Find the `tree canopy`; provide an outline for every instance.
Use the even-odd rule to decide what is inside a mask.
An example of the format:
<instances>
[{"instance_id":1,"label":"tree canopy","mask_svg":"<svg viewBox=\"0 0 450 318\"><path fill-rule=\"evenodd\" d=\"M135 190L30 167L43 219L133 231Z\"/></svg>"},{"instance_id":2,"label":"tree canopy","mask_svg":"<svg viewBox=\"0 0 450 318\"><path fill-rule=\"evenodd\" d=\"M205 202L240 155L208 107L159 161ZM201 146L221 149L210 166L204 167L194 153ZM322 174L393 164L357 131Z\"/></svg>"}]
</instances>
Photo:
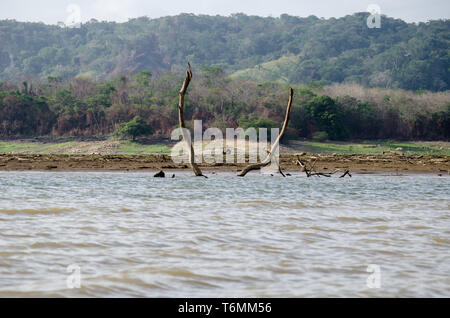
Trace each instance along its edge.
<instances>
[{"instance_id":1,"label":"tree canopy","mask_svg":"<svg viewBox=\"0 0 450 318\"><path fill-rule=\"evenodd\" d=\"M271 81L304 84L314 81L324 84L336 83L356 83L368 87L401 88L411 90L425 89L435 91L449 90L450 72L449 58L450 20L441 20L415 24L383 16L381 29L369 29L366 24L368 13L358 13L340 18L320 19L314 16L300 18L284 14L278 18L250 16L243 14L234 14L229 17L186 14L155 19L144 17L130 20L124 23L90 21L79 28L69 28L39 23L25 23L8 20L0 20L0 80L21 81L25 78L45 79L49 76L65 80L82 75L96 80L108 79L121 74L134 74L148 69L152 74L140 74L137 82L144 84L149 76L170 70L181 76L187 61L199 66L203 65L205 71L211 73L223 71L232 77L262 82Z\"/></svg>"},{"instance_id":2,"label":"tree canopy","mask_svg":"<svg viewBox=\"0 0 450 318\"><path fill-rule=\"evenodd\" d=\"M131 137L133 141L134 140L139 136L147 135L151 134L152 130L150 126L148 125L144 119L139 116L135 116L132 120L126 123L122 123L118 129L115 132L116 135L124 137Z\"/></svg>"},{"instance_id":3,"label":"tree canopy","mask_svg":"<svg viewBox=\"0 0 450 318\"><path fill-rule=\"evenodd\" d=\"M21 136L75 136L112 135L115 131L118 135L135 138L142 134L153 134L167 138L178 123L178 93L184 77L171 73L152 76L146 71L131 75L119 75L103 82L81 77L64 80L52 76L44 81L25 81L21 83L0 82L0 136L6 137ZM353 84L313 85L293 85L296 97L292 106L291 118L286 137L291 138L325 138L338 140L353 139L403 139L446 140L450 139L450 92L408 91L397 89L366 88ZM203 120L203 127L217 127L225 132L225 128L279 128L285 116L286 92L289 87L280 83L268 82L260 84L250 81L229 79L220 72L209 70L194 73L195 79L191 84L185 103L184 115L187 127L192 127L193 119Z\"/></svg>"}]
</instances>

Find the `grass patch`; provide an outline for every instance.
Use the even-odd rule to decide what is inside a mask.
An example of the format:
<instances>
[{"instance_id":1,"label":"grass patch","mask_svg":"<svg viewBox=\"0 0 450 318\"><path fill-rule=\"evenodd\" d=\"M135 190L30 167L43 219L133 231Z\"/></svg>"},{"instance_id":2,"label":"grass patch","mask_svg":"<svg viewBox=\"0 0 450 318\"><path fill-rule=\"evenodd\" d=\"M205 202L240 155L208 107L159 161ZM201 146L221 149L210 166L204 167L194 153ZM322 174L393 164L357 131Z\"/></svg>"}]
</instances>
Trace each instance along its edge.
<instances>
[{"instance_id":1,"label":"grass patch","mask_svg":"<svg viewBox=\"0 0 450 318\"><path fill-rule=\"evenodd\" d=\"M67 142L52 144L41 144L38 149L39 149L39 152L37 153L49 153L47 152L56 153L64 153L64 151L57 151L61 148L65 148L69 147L76 146L77 143L73 141L69 141L71 142Z\"/></svg>"},{"instance_id":2,"label":"grass patch","mask_svg":"<svg viewBox=\"0 0 450 318\"><path fill-rule=\"evenodd\" d=\"M287 83L290 81L284 75L289 71L293 63L298 60L298 56L293 55L289 56L283 56L276 60L271 61L263 63L247 69L239 70L229 76L232 79L240 79L251 80L259 82L268 82L266 81L274 82Z\"/></svg>"},{"instance_id":3,"label":"grass patch","mask_svg":"<svg viewBox=\"0 0 450 318\"><path fill-rule=\"evenodd\" d=\"M379 141L369 141L358 143L324 142L302 141L292 141L289 146L293 148L293 150L314 153L326 153L349 154L381 154L384 152L394 151L399 153L412 154L427 154L450 155L450 148L448 143L444 142L401 142Z\"/></svg>"},{"instance_id":4,"label":"grass patch","mask_svg":"<svg viewBox=\"0 0 450 318\"><path fill-rule=\"evenodd\" d=\"M0 142L0 153L23 153L34 152L38 151L39 147L39 144L30 143L8 142Z\"/></svg>"},{"instance_id":5,"label":"grass patch","mask_svg":"<svg viewBox=\"0 0 450 318\"><path fill-rule=\"evenodd\" d=\"M97 153L138 154L153 154L157 153L170 154L172 145L163 143L155 144L146 144L124 140L121 141L89 142L67 141L69 142L36 142L14 141L0 141L0 153L29 154L54 154L77 153L82 154ZM292 141L288 144L289 152L294 152L352 154L381 154L384 152L394 151L398 153L413 154L425 154L450 155L450 142L407 142L385 141L338 142L295 141Z\"/></svg>"},{"instance_id":6,"label":"grass patch","mask_svg":"<svg viewBox=\"0 0 450 318\"><path fill-rule=\"evenodd\" d=\"M65 148L70 147L76 144L76 142L53 143L27 142L11 142L0 142L0 153L25 153L29 154L52 153L57 153L59 148Z\"/></svg>"},{"instance_id":7,"label":"grass patch","mask_svg":"<svg viewBox=\"0 0 450 318\"><path fill-rule=\"evenodd\" d=\"M167 154L171 152L171 147L161 144L154 144L150 145L129 141L121 141L118 148L117 153L122 154L144 154L163 153Z\"/></svg>"}]
</instances>

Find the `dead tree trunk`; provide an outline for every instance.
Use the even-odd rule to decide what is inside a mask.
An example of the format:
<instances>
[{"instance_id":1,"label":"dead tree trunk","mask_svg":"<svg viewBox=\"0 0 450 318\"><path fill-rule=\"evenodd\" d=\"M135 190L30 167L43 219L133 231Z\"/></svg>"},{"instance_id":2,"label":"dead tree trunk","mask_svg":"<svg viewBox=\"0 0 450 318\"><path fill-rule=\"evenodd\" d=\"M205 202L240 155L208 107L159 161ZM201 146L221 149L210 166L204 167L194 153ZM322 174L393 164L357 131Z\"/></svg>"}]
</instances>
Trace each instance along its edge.
<instances>
[{"instance_id":1,"label":"dead tree trunk","mask_svg":"<svg viewBox=\"0 0 450 318\"><path fill-rule=\"evenodd\" d=\"M195 156L193 144L191 137L187 135L187 130L184 121L184 102L185 94L192 78L192 72L190 63L188 63L188 67L183 85L179 93L179 103L178 107L179 121L179 125L182 132L183 138L187 145L189 150L189 162L196 176L202 176L207 177L202 174L202 172L198 166L195 162Z\"/></svg>"},{"instance_id":2,"label":"dead tree trunk","mask_svg":"<svg viewBox=\"0 0 450 318\"><path fill-rule=\"evenodd\" d=\"M273 154L279 145L280 142L284 135L289 121L290 115L290 111L293 99L294 92L292 88L290 88L290 93L284 122L282 128L278 137L272 146L270 151L265 159L261 163L253 164L249 165L238 174L238 176L243 177L249 172L253 170L257 170L267 166L271 163ZM278 167L278 171L283 175L278 160L275 161Z\"/></svg>"}]
</instances>

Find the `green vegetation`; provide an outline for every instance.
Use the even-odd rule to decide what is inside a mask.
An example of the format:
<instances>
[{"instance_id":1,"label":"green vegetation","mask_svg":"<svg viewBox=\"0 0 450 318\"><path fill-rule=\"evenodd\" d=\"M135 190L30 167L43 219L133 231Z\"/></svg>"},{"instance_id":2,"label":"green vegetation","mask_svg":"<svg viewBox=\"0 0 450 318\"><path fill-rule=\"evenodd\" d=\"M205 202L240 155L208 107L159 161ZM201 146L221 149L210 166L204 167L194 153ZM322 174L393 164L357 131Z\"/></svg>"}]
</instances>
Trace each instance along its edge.
<instances>
[{"instance_id":1,"label":"green vegetation","mask_svg":"<svg viewBox=\"0 0 450 318\"><path fill-rule=\"evenodd\" d=\"M239 127L246 129L251 128L251 127L256 129L263 128L269 129L274 128L278 128L280 124L276 122L267 118L255 118L250 120L244 117L243 117L238 120Z\"/></svg>"},{"instance_id":2,"label":"green vegetation","mask_svg":"<svg viewBox=\"0 0 450 318\"><path fill-rule=\"evenodd\" d=\"M42 153L60 153L63 149L67 149L77 145L75 142L52 143L32 142L20 142L4 141L0 141L0 153L33 153L37 154Z\"/></svg>"},{"instance_id":3,"label":"green vegetation","mask_svg":"<svg viewBox=\"0 0 450 318\"><path fill-rule=\"evenodd\" d=\"M184 78L171 73L156 76L144 71L130 76L120 75L105 81L96 81L86 78L78 77L64 83L60 78L50 77L45 81L25 82L18 85L4 83L0 88L0 137L61 136L111 136L114 132L118 136L125 136L135 140L144 135L151 134L163 137L169 137L174 127L178 125L178 93ZM356 85L323 85L314 82L306 86L294 86L295 94L286 139L313 138L319 132L325 132L329 140L450 140L450 92L444 92L413 92L401 90L364 88ZM280 127L285 115L288 87L281 83L268 82L260 84L241 80L230 80L220 69L209 67L195 73L195 79L189 89L185 105L185 121L190 128L194 119L203 119L203 127L216 127L224 130L228 127L257 128Z\"/></svg>"},{"instance_id":4,"label":"green vegetation","mask_svg":"<svg viewBox=\"0 0 450 318\"><path fill-rule=\"evenodd\" d=\"M202 119L204 127L267 127L280 127L284 117L288 86L295 86L295 95L290 122L284 142L301 138L323 140L450 140L450 73L448 41L450 37L450 20L413 24L383 16L382 29L368 29L366 23L368 13L358 13L337 19L301 18L285 15L275 18L264 18L236 13L228 17L185 14L157 19L139 18L122 23L90 21L79 28L67 28L36 23L23 23L12 20L0 20L0 137L65 136L125 136L135 140L146 134L168 137L178 122L177 101L187 61L192 63L195 77L189 89L184 113L187 126L191 128L193 119Z\"/></svg>"},{"instance_id":5,"label":"green vegetation","mask_svg":"<svg viewBox=\"0 0 450 318\"><path fill-rule=\"evenodd\" d=\"M413 142L389 142L385 140L433 141L450 139L450 59L448 45L450 34L450 20L411 24L384 16L381 29L369 29L366 25L367 13L357 13L338 19L301 18L283 15L279 18L265 18L235 14L228 17L185 14L157 19L139 18L123 23L90 21L79 28L64 28L36 23L23 23L10 20L0 22L0 138L46 136L59 142L0 142L0 152L29 153L108 153L138 154L170 152L170 144L151 145L143 143L142 136L151 135L167 138L178 124L177 104L187 60L192 63L195 76L187 94L184 113L187 127L192 127L195 119L203 119L203 127L279 128L284 119L289 85L296 89L290 122L283 142L295 150L335 153L379 153L386 152L450 154L448 144ZM128 137L133 141L111 140L96 143L56 140L61 137L114 136ZM353 140L380 140L371 144L348 142Z\"/></svg>"},{"instance_id":6,"label":"green vegetation","mask_svg":"<svg viewBox=\"0 0 450 318\"><path fill-rule=\"evenodd\" d=\"M440 91L448 90L450 78L448 40L450 36L450 20L442 20L416 24L383 16L382 29L367 29L366 20L370 13L357 13L340 18L321 19L314 16L302 18L282 14L279 18L250 16L243 14L234 14L228 17L185 14L154 19L144 17L130 20L126 23L100 22L95 20L82 24L80 28L68 28L38 23L23 23L12 20L0 20L0 81L20 82L25 78L38 78L42 80L52 77L61 79L82 78L96 80L105 80L120 74L128 74L146 70L152 72L140 74L134 81L144 88L150 76L173 69L181 76L187 60L194 65L210 67L222 70L236 79L304 84L314 81L327 85L333 83L355 83L368 87L399 88L417 91L423 90Z\"/></svg>"},{"instance_id":7,"label":"green vegetation","mask_svg":"<svg viewBox=\"0 0 450 318\"><path fill-rule=\"evenodd\" d=\"M370 141L362 143L330 143L304 141L292 141L289 145L289 147L297 151L301 151L313 153L326 153L330 154L334 153L339 154L379 154L397 152L395 153L414 154L425 154L450 155L450 147L448 143L439 143L407 142L381 141Z\"/></svg>"},{"instance_id":8,"label":"green vegetation","mask_svg":"<svg viewBox=\"0 0 450 318\"><path fill-rule=\"evenodd\" d=\"M118 129L115 130L114 134L121 137L131 137L134 142L138 136L142 136L151 134L152 130L152 128L148 125L144 119L139 116L135 116L132 120L126 123L121 124Z\"/></svg>"},{"instance_id":9,"label":"green vegetation","mask_svg":"<svg viewBox=\"0 0 450 318\"><path fill-rule=\"evenodd\" d=\"M45 143L41 142L15 141L0 141L0 153L29 154L91 154L95 153L106 154L156 154L161 153L166 154L170 154L173 144L167 143L144 144L144 143L122 140L121 141L112 139L104 141L92 141L84 142L78 141ZM322 142L293 140L282 148L290 152L326 153L347 154L378 154L394 152L408 154L427 154L450 155L450 144L447 142L406 142L384 141L348 142Z\"/></svg>"},{"instance_id":10,"label":"green vegetation","mask_svg":"<svg viewBox=\"0 0 450 318\"><path fill-rule=\"evenodd\" d=\"M320 130L325 132L326 136L322 135L325 139L329 138L333 140L343 140L349 137L348 136L347 127L345 126L343 121L344 115L341 108L337 105L337 101L328 96L317 96L308 101L305 105L305 109L306 117L316 125ZM317 139L317 134L314 135Z\"/></svg>"},{"instance_id":11,"label":"green vegetation","mask_svg":"<svg viewBox=\"0 0 450 318\"><path fill-rule=\"evenodd\" d=\"M323 142L329 139L327 132L323 131L319 131L315 133L314 132L312 139L317 142Z\"/></svg>"},{"instance_id":12,"label":"green vegetation","mask_svg":"<svg viewBox=\"0 0 450 318\"><path fill-rule=\"evenodd\" d=\"M171 144L146 144L130 141L108 140L106 141L93 141L83 142L79 141L59 142L48 142L10 141L0 141L0 153L31 154L91 154L95 153L108 154L141 154L170 153L171 149Z\"/></svg>"},{"instance_id":13,"label":"green vegetation","mask_svg":"<svg viewBox=\"0 0 450 318\"><path fill-rule=\"evenodd\" d=\"M121 154L144 154L163 153L168 154L172 151L170 145L158 144L147 145L129 141L127 142L121 142L116 152L116 153Z\"/></svg>"}]
</instances>

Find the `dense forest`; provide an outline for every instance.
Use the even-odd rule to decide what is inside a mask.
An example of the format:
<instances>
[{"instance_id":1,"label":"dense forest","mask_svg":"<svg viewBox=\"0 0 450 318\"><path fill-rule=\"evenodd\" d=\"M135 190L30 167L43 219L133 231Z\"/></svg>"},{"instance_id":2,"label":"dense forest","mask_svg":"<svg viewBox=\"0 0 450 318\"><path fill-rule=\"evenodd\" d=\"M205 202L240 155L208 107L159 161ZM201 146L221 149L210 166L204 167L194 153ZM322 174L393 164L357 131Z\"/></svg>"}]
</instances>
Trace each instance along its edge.
<instances>
[{"instance_id":1,"label":"dense forest","mask_svg":"<svg viewBox=\"0 0 450 318\"><path fill-rule=\"evenodd\" d=\"M184 78L171 72L156 76L149 71L141 71L131 75L119 75L107 80L97 81L87 77L79 77L64 81L61 77L49 77L44 81L25 81L18 85L8 82L0 83L0 136L6 137L21 136L78 136L111 135L115 132L139 125L145 125L141 131L167 138L178 123L177 105L178 93ZM398 89L367 88L354 84L336 84L325 86L314 81L307 85L294 86L295 94L287 138L305 137L320 140L375 139L401 139L450 140L450 96L449 92L409 91ZM203 119L203 128L214 127L224 129L228 127L279 127L283 120L288 96L288 85L274 82L259 83L243 80L233 80L218 67L194 68L194 79L189 89L185 107L185 117L187 124L192 126L192 119Z\"/></svg>"},{"instance_id":2,"label":"dense forest","mask_svg":"<svg viewBox=\"0 0 450 318\"><path fill-rule=\"evenodd\" d=\"M71 28L39 23L25 23L8 20L0 21L0 81L20 83L27 81L45 80L49 77L67 80L79 76L88 77L95 81L111 80L121 74L133 74L148 69L156 75L162 75L169 71L177 75L181 75L188 60L198 66L211 66L220 68L232 78L264 82L268 81L295 84L307 84L313 81L326 85L334 83L358 84L367 87L400 88L410 90L444 91L449 89L450 71L449 61L450 21L442 20L416 24L383 16L380 29L369 29L366 24L368 13L357 13L342 18L320 19L314 16L300 18L284 14L278 18L250 16L243 14L234 14L228 17L185 14L154 19L144 17L130 20L125 23L103 22L92 20L78 28ZM108 89L96 82L95 89Z\"/></svg>"}]
</instances>

